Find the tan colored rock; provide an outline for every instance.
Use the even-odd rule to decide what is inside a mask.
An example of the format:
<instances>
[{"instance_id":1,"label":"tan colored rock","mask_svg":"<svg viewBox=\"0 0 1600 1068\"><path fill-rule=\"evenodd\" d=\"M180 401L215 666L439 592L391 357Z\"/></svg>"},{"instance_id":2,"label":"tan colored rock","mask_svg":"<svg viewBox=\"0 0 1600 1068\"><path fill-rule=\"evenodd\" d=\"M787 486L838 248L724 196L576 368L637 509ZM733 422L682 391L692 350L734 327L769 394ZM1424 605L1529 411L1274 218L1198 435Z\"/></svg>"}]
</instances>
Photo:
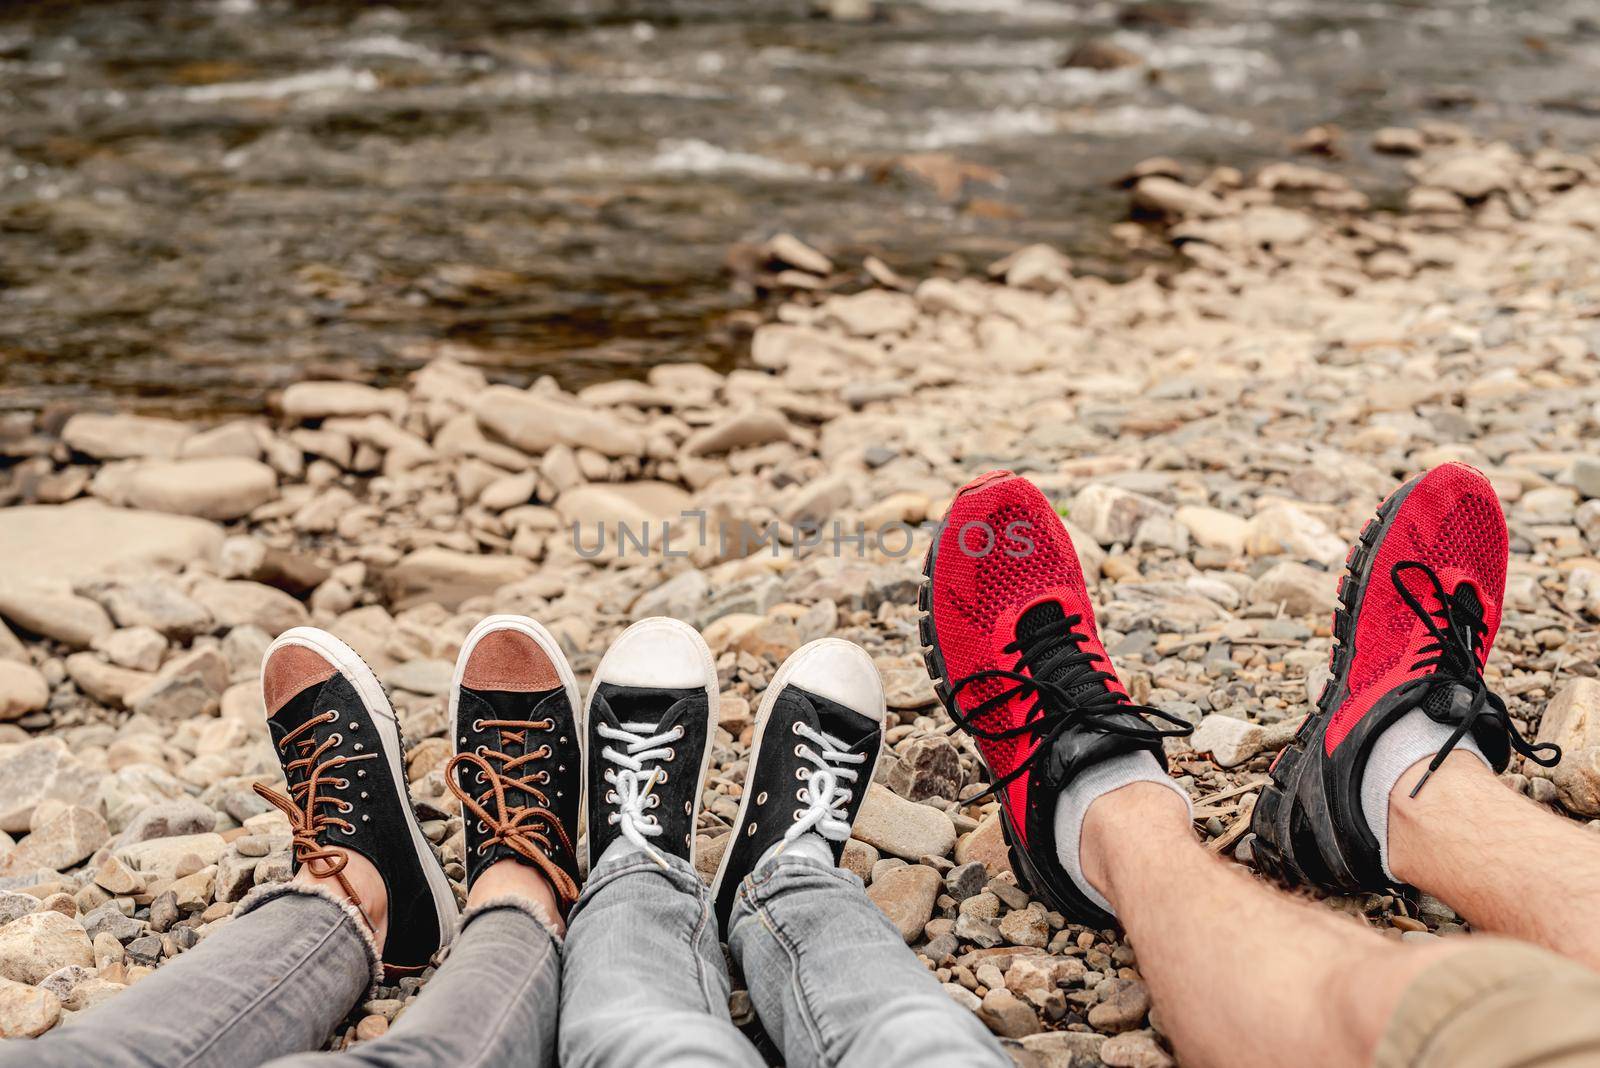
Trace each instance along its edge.
<instances>
[{"instance_id":1,"label":"tan colored rock","mask_svg":"<svg viewBox=\"0 0 1600 1068\"><path fill-rule=\"evenodd\" d=\"M1540 743L1554 743L1562 747L1562 758L1554 768L1547 769L1528 761L1524 763L1524 774L1548 779L1556 785L1557 799L1569 812L1586 817L1600 817L1600 681L1585 677L1572 677L1567 680L1545 708L1536 739Z\"/></svg>"},{"instance_id":2,"label":"tan colored rock","mask_svg":"<svg viewBox=\"0 0 1600 1068\"><path fill-rule=\"evenodd\" d=\"M283 393L281 407L286 417L295 423L332 417L358 417L375 414L388 416L397 421L403 416L407 401L404 393L394 389L380 389L360 383L336 381L307 381L291 384Z\"/></svg>"},{"instance_id":3,"label":"tan colored rock","mask_svg":"<svg viewBox=\"0 0 1600 1068\"><path fill-rule=\"evenodd\" d=\"M1215 508L1191 505L1178 508L1175 514L1176 521L1188 531L1192 540L1202 548L1217 549L1236 555L1242 554L1249 531L1249 521L1232 514Z\"/></svg>"},{"instance_id":4,"label":"tan colored rock","mask_svg":"<svg viewBox=\"0 0 1600 1068\"><path fill-rule=\"evenodd\" d=\"M278 496L276 471L259 461L237 457L222 457L144 463L117 478L109 494L97 494L136 508L223 521L240 518ZM102 481L97 475L95 486Z\"/></svg>"},{"instance_id":5,"label":"tan colored rock","mask_svg":"<svg viewBox=\"0 0 1600 1068\"><path fill-rule=\"evenodd\" d=\"M34 986L58 969L72 965L93 968L94 960L91 941L81 924L53 910L47 910L20 917L0 928L0 977Z\"/></svg>"},{"instance_id":6,"label":"tan colored rock","mask_svg":"<svg viewBox=\"0 0 1600 1068\"><path fill-rule=\"evenodd\" d=\"M0 861L0 877L29 874L42 868L57 871L65 871L81 863L109 840L110 832L105 820L97 813L81 806L69 806L38 826Z\"/></svg>"},{"instance_id":7,"label":"tan colored rock","mask_svg":"<svg viewBox=\"0 0 1600 1068\"><path fill-rule=\"evenodd\" d=\"M425 548L411 553L390 569L384 580L395 607L400 610L426 603L437 603L452 611L467 599L490 593L528 576L534 568L527 560L512 555L474 555L441 548Z\"/></svg>"},{"instance_id":8,"label":"tan colored rock","mask_svg":"<svg viewBox=\"0 0 1600 1068\"><path fill-rule=\"evenodd\" d=\"M219 626L226 629L249 625L258 627L270 636L275 636L293 627L309 623L309 615L304 605L293 597L277 588L253 581L204 579L195 583L189 591L192 598L209 612Z\"/></svg>"},{"instance_id":9,"label":"tan colored rock","mask_svg":"<svg viewBox=\"0 0 1600 1068\"><path fill-rule=\"evenodd\" d=\"M125 707L128 695L145 687L154 679L151 673L124 668L104 662L95 653L74 653L65 660L68 675L80 690L99 703L116 707Z\"/></svg>"},{"instance_id":10,"label":"tan colored rock","mask_svg":"<svg viewBox=\"0 0 1600 1068\"><path fill-rule=\"evenodd\" d=\"M30 665L10 660L0 660L0 721L14 720L44 708L49 699L49 687L43 675Z\"/></svg>"},{"instance_id":11,"label":"tan colored rock","mask_svg":"<svg viewBox=\"0 0 1600 1068\"><path fill-rule=\"evenodd\" d=\"M925 856L947 856L955 845L956 835L954 824L948 814L936 808L907 801L881 785L873 782L869 787L852 835L889 855L915 861Z\"/></svg>"},{"instance_id":12,"label":"tan colored rock","mask_svg":"<svg viewBox=\"0 0 1600 1068\"><path fill-rule=\"evenodd\" d=\"M607 412L549 398L530 391L504 386L491 386L477 397L473 409L478 422L484 429L526 452L540 454L557 444L591 448L608 457L640 456L645 452L645 436L639 427L624 422Z\"/></svg>"},{"instance_id":13,"label":"tan colored rock","mask_svg":"<svg viewBox=\"0 0 1600 1068\"><path fill-rule=\"evenodd\" d=\"M918 864L910 864L890 870L874 880L868 890L868 896L889 919L908 944L917 942L932 915L935 900L942 885L941 875L932 868Z\"/></svg>"},{"instance_id":14,"label":"tan colored rock","mask_svg":"<svg viewBox=\"0 0 1600 1068\"><path fill-rule=\"evenodd\" d=\"M1336 578L1327 572L1317 570L1296 561L1284 561L1274 566L1258 578L1252 590L1252 602L1258 604L1278 604L1290 615L1319 615L1331 613L1335 605Z\"/></svg>"},{"instance_id":15,"label":"tan colored rock","mask_svg":"<svg viewBox=\"0 0 1600 1068\"><path fill-rule=\"evenodd\" d=\"M86 648L113 631L112 621L103 608L92 600L76 595L59 582L48 585L18 583L0 586L0 614L20 629L58 641L72 648Z\"/></svg>"},{"instance_id":16,"label":"tan colored rock","mask_svg":"<svg viewBox=\"0 0 1600 1068\"><path fill-rule=\"evenodd\" d=\"M980 861L992 877L1012 871L1000 816L993 812L980 821L978 827L961 838L956 848L954 858L957 865Z\"/></svg>"},{"instance_id":17,"label":"tan colored rock","mask_svg":"<svg viewBox=\"0 0 1600 1068\"><path fill-rule=\"evenodd\" d=\"M171 420L127 414L80 413L71 417L62 428L62 440L75 451L102 461L136 458L173 458L192 431L188 425Z\"/></svg>"},{"instance_id":18,"label":"tan colored rock","mask_svg":"<svg viewBox=\"0 0 1600 1068\"><path fill-rule=\"evenodd\" d=\"M17 1039L34 1038L52 1029L60 1021L62 1006L58 998L51 991L6 979L0 979L0 1039Z\"/></svg>"}]
</instances>

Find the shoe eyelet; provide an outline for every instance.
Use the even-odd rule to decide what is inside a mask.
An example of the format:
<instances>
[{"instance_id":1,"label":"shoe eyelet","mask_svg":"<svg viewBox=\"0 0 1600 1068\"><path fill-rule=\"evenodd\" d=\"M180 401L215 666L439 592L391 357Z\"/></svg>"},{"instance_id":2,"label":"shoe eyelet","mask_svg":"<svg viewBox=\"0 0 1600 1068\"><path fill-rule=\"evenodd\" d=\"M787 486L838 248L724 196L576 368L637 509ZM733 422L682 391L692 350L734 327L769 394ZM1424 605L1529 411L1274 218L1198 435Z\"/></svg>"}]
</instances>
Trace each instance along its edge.
<instances>
[{"instance_id":1,"label":"shoe eyelet","mask_svg":"<svg viewBox=\"0 0 1600 1068\"><path fill-rule=\"evenodd\" d=\"M655 809L660 807L660 794L652 794L646 806L650 809Z\"/></svg>"},{"instance_id":2,"label":"shoe eyelet","mask_svg":"<svg viewBox=\"0 0 1600 1068\"><path fill-rule=\"evenodd\" d=\"M807 790L804 786L795 791L795 799L802 804L804 804L808 802Z\"/></svg>"},{"instance_id":3,"label":"shoe eyelet","mask_svg":"<svg viewBox=\"0 0 1600 1068\"><path fill-rule=\"evenodd\" d=\"M757 825L753 822L747 827L747 837L753 837L757 830Z\"/></svg>"},{"instance_id":4,"label":"shoe eyelet","mask_svg":"<svg viewBox=\"0 0 1600 1068\"><path fill-rule=\"evenodd\" d=\"M666 761L674 761L676 757L676 752L674 747L669 747L666 753L665 758Z\"/></svg>"},{"instance_id":5,"label":"shoe eyelet","mask_svg":"<svg viewBox=\"0 0 1600 1068\"><path fill-rule=\"evenodd\" d=\"M686 801L684 807L686 815L692 816L693 812L693 805L692 801Z\"/></svg>"},{"instance_id":6,"label":"shoe eyelet","mask_svg":"<svg viewBox=\"0 0 1600 1068\"><path fill-rule=\"evenodd\" d=\"M339 806L340 804L339 810L343 813L348 813L353 811L354 805L345 801L340 801Z\"/></svg>"},{"instance_id":7,"label":"shoe eyelet","mask_svg":"<svg viewBox=\"0 0 1600 1068\"><path fill-rule=\"evenodd\" d=\"M607 790L604 796L604 800L608 803L612 803L613 804L617 802L617 796L614 790Z\"/></svg>"},{"instance_id":8,"label":"shoe eyelet","mask_svg":"<svg viewBox=\"0 0 1600 1068\"><path fill-rule=\"evenodd\" d=\"M330 736L329 741L332 747L336 748L343 744L344 739L342 733L336 732Z\"/></svg>"},{"instance_id":9,"label":"shoe eyelet","mask_svg":"<svg viewBox=\"0 0 1600 1068\"><path fill-rule=\"evenodd\" d=\"M658 785L665 785L669 780L669 775L665 768L662 768L658 780Z\"/></svg>"},{"instance_id":10,"label":"shoe eyelet","mask_svg":"<svg viewBox=\"0 0 1600 1068\"><path fill-rule=\"evenodd\" d=\"M810 776L810 767L802 766L796 770L796 777L802 781L807 781Z\"/></svg>"},{"instance_id":11,"label":"shoe eyelet","mask_svg":"<svg viewBox=\"0 0 1600 1068\"><path fill-rule=\"evenodd\" d=\"M474 754L480 758L486 758L486 747L481 745L474 748Z\"/></svg>"},{"instance_id":12,"label":"shoe eyelet","mask_svg":"<svg viewBox=\"0 0 1600 1068\"><path fill-rule=\"evenodd\" d=\"M481 834L487 833L487 828L483 821L479 820L475 822L475 830Z\"/></svg>"},{"instance_id":13,"label":"shoe eyelet","mask_svg":"<svg viewBox=\"0 0 1600 1068\"><path fill-rule=\"evenodd\" d=\"M472 723L472 730L476 732L481 732L485 729L482 718L475 718Z\"/></svg>"},{"instance_id":14,"label":"shoe eyelet","mask_svg":"<svg viewBox=\"0 0 1600 1068\"><path fill-rule=\"evenodd\" d=\"M487 843L475 847L474 851L475 855L480 856L484 855Z\"/></svg>"},{"instance_id":15,"label":"shoe eyelet","mask_svg":"<svg viewBox=\"0 0 1600 1068\"><path fill-rule=\"evenodd\" d=\"M792 750L794 757L803 759L803 756L800 745L796 745Z\"/></svg>"},{"instance_id":16,"label":"shoe eyelet","mask_svg":"<svg viewBox=\"0 0 1600 1068\"><path fill-rule=\"evenodd\" d=\"M768 798L768 793L765 791L761 791L756 798L756 803L758 806L765 805Z\"/></svg>"},{"instance_id":17,"label":"shoe eyelet","mask_svg":"<svg viewBox=\"0 0 1600 1068\"><path fill-rule=\"evenodd\" d=\"M796 822L804 817L804 811L800 809L796 809L793 813L793 818Z\"/></svg>"},{"instance_id":18,"label":"shoe eyelet","mask_svg":"<svg viewBox=\"0 0 1600 1068\"><path fill-rule=\"evenodd\" d=\"M801 722L797 720L791 724L791 732L797 736L801 734Z\"/></svg>"},{"instance_id":19,"label":"shoe eyelet","mask_svg":"<svg viewBox=\"0 0 1600 1068\"><path fill-rule=\"evenodd\" d=\"M359 722L352 720L348 725L348 729L352 731L358 731L360 726Z\"/></svg>"}]
</instances>

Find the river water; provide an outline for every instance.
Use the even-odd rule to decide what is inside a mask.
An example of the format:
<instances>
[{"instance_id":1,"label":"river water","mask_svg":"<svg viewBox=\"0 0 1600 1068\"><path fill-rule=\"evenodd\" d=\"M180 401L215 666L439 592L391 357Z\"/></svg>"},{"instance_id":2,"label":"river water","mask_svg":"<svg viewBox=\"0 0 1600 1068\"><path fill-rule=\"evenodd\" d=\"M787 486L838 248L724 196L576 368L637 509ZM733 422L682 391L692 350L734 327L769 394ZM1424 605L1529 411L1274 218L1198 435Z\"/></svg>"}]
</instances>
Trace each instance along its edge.
<instances>
[{"instance_id":1,"label":"river water","mask_svg":"<svg viewBox=\"0 0 1600 1068\"><path fill-rule=\"evenodd\" d=\"M789 229L853 270L869 253L904 271L975 269L1024 242L1051 241L1086 269L1114 276L1136 269L1109 230L1127 211L1115 180L1142 157L1168 154L1195 168L1284 158L1295 134L1316 122L1344 129L1342 169L1381 204L1403 189L1403 162L1369 152L1368 134L1379 126L1448 120L1519 146L1600 144L1600 11L1591 0L1226 0L1070 3L1053 0L914 0L882 5L869 23L819 18L803 0L674 0L370 4L237 0L40 3L0 2L0 410L105 406L186 414L260 409L269 391L310 371L392 379L439 351L453 351L514 382L550 372L571 388L674 359L734 363L754 294L730 251ZM1121 49L1135 65L1099 71L1062 63L1089 40Z\"/></svg>"}]
</instances>

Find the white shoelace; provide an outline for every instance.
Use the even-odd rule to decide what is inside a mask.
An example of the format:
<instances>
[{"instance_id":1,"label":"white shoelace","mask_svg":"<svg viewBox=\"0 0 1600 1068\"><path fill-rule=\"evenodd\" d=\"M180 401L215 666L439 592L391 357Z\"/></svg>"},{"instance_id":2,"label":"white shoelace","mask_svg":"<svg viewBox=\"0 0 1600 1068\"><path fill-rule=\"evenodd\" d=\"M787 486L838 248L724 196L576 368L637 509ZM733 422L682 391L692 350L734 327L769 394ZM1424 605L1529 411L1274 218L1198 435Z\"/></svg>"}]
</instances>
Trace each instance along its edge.
<instances>
[{"instance_id":1,"label":"white shoelace","mask_svg":"<svg viewBox=\"0 0 1600 1068\"><path fill-rule=\"evenodd\" d=\"M660 805L660 796L652 792L655 785L666 780L667 769L657 766L646 768L647 762L674 759L675 752L670 743L683 739L685 731L681 724L661 733L651 734L658 724L627 721L614 728L604 723L596 723L596 731L602 737L621 746L606 745L602 750L602 758L617 766L605 770L604 779L612 788L605 793L605 801L617 808L607 816L608 825L619 825L624 838L664 868L668 866L666 858L647 840L663 833L659 818L646 813Z\"/></svg>"},{"instance_id":2,"label":"white shoelace","mask_svg":"<svg viewBox=\"0 0 1600 1068\"><path fill-rule=\"evenodd\" d=\"M795 754L815 766L800 769L806 785L799 790L799 799L808 806L798 814L795 822L783 835L783 845L792 843L801 836L814 831L827 839L838 842L848 839L851 829L847 807L853 796L860 769L848 766L863 764L867 758L865 754L849 752L845 743L835 737L797 721L792 728L794 733L814 744L801 743L795 747Z\"/></svg>"}]
</instances>

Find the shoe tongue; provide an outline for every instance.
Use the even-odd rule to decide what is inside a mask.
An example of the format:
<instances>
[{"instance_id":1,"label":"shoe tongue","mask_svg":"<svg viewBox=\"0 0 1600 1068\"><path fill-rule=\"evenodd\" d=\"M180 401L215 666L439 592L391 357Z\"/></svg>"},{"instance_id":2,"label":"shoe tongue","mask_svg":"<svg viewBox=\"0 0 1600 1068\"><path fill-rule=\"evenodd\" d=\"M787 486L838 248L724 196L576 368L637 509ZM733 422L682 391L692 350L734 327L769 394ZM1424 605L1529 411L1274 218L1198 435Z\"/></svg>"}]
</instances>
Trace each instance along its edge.
<instances>
[{"instance_id":1,"label":"shoe tongue","mask_svg":"<svg viewBox=\"0 0 1600 1068\"><path fill-rule=\"evenodd\" d=\"M1052 624L1058 624L1066 620L1066 613L1059 602L1051 600L1042 602L1027 609L1018 619L1015 630L1017 639L1026 646L1037 634ZM1069 656L1061 655L1074 647L1056 638L1051 644L1048 654L1035 662L1040 665L1034 676L1042 681L1059 682L1076 670L1081 670L1081 665L1071 664ZM1068 696L1075 699L1084 698L1105 691L1104 680L1090 678L1067 689Z\"/></svg>"}]
</instances>

